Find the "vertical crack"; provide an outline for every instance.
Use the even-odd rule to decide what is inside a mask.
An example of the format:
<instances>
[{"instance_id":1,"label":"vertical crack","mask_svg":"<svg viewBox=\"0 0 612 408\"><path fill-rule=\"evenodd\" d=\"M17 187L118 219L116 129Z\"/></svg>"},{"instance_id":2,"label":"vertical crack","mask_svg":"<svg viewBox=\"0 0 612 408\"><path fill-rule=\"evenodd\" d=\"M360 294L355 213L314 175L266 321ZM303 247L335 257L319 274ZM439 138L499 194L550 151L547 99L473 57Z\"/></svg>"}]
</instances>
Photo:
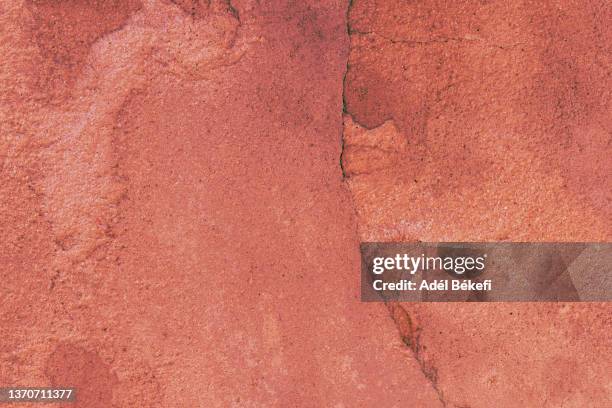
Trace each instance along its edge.
<instances>
[{"instance_id":1,"label":"vertical crack","mask_svg":"<svg viewBox=\"0 0 612 408\"><path fill-rule=\"evenodd\" d=\"M346 64L343 76L342 83L342 122L344 121L344 115L348 113L346 101L346 84L348 71L350 67L349 62L351 49L350 44L350 34L351 30L350 25L350 11L353 4L353 0L349 0L348 3L345 16L346 32L349 41L348 50L346 57ZM343 162L345 150L344 131L344 127L343 122L342 124L341 139L341 150L339 159L339 163L342 175L344 181L347 177Z\"/></svg>"},{"instance_id":2,"label":"vertical crack","mask_svg":"<svg viewBox=\"0 0 612 408\"><path fill-rule=\"evenodd\" d=\"M385 303L388 311L396 326L402 341L411 351L418 364L421 371L433 388L437 396L443 407L449 406L442 391L439 386L437 369L429 362L425 358L423 352L424 348L421 343L420 336L420 329L411 316L401 305L393 303ZM351 51L350 40L351 29L350 18L351 7L353 6L353 0L349 0L345 15L346 25L346 32L349 42L346 64L342 82L342 116L343 122L345 115L352 116L347 107L346 95L347 83L347 75L350 68L350 55ZM342 123L341 142L341 149L339 163L342 175L344 181L347 177L343 162L345 151L344 123Z\"/></svg>"}]
</instances>

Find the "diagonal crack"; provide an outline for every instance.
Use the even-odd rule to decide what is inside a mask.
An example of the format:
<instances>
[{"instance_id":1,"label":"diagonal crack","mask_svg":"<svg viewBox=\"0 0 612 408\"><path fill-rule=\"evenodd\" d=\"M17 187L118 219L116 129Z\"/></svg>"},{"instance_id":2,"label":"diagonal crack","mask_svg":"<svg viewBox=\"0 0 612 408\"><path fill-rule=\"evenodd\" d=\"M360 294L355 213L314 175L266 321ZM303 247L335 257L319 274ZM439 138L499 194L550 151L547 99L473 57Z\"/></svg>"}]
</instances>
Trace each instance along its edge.
<instances>
[{"instance_id":1,"label":"diagonal crack","mask_svg":"<svg viewBox=\"0 0 612 408\"><path fill-rule=\"evenodd\" d=\"M416 324L415 320L407 310L397 303L387 302L386 306L397 328L402 341L411 351L423 374L431 384L438 397L443 407L448 407L448 404L438 382L438 374L437 370L430 361L427 361L423 353L424 348L421 343L420 333L421 331L420 327Z\"/></svg>"}]
</instances>

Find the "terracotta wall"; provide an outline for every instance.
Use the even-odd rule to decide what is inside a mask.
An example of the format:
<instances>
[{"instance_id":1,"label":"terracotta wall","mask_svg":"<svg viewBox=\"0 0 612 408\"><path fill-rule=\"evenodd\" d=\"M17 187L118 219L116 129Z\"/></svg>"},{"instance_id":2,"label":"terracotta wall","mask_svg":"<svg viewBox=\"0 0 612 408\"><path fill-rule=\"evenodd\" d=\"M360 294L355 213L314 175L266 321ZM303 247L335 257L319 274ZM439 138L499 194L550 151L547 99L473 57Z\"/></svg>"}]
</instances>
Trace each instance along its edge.
<instances>
[{"instance_id":1,"label":"terracotta wall","mask_svg":"<svg viewBox=\"0 0 612 408\"><path fill-rule=\"evenodd\" d=\"M366 304L359 302L359 242L368 240L567 241L610 241L611 231L610 5L603 1L510 2L288 1L224 0L192 1L1 0L0 11L0 386L75 386L78 390L76 407L597 407L610 402L610 310L607 304Z\"/></svg>"}]
</instances>

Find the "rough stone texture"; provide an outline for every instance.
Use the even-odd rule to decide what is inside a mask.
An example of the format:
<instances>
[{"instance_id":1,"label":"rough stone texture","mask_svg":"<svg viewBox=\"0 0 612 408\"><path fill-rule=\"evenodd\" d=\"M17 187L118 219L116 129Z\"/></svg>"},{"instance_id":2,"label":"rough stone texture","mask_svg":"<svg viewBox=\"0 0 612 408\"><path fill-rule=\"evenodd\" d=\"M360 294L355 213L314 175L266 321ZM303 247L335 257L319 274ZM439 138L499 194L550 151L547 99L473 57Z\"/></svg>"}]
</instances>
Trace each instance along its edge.
<instances>
[{"instance_id":1,"label":"rough stone texture","mask_svg":"<svg viewBox=\"0 0 612 408\"><path fill-rule=\"evenodd\" d=\"M350 57L346 1L192 1L0 0L0 385L71 385L79 388L79 407L442 407L535 406L605 406L610 397L609 307L605 305L412 306L360 304L358 239L501 239L610 240L609 7L559 2L553 5L473 2L353 2L350 12ZM345 73L344 144L342 140L342 84ZM514 222L534 215L527 225Z\"/></svg>"},{"instance_id":2,"label":"rough stone texture","mask_svg":"<svg viewBox=\"0 0 612 408\"><path fill-rule=\"evenodd\" d=\"M360 239L367 241L610 241L612 234L612 183L611 104L612 8L609 2L437 1L422 2L354 0L349 15L351 47L345 83L345 98L343 168L356 208ZM387 306L406 345L411 349L446 407L505 407L528 406L564 407L609 406L612 400L609 332L612 321L608 304L447 304L443 305L395 304Z\"/></svg>"}]
</instances>

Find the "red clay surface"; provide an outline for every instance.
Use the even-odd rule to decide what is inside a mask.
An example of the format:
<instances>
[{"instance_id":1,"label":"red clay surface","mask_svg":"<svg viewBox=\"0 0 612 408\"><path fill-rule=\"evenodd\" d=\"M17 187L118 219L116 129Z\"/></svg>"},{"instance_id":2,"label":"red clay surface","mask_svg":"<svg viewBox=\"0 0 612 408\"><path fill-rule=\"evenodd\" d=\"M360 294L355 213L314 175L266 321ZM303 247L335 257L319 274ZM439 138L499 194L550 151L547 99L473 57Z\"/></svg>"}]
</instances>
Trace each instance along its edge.
<instances>
[{"instance_id":1,"label":"red clay surface","mask_svg":"<svg viewBox=\"0 0 612 408\"><path fill-rule=\"evenodd\" d=\"M38 1L0 3L0 242L0 386L73 386L79 389L77 407L487 407L494 406L599 407L610 403L610 314L608 305L385 305L359 303L359 240L610 240L610 53L609 4L558 2L553 5L478 2L438 3L353 2L317 1Z\"/></svg>"}]
</instances>

